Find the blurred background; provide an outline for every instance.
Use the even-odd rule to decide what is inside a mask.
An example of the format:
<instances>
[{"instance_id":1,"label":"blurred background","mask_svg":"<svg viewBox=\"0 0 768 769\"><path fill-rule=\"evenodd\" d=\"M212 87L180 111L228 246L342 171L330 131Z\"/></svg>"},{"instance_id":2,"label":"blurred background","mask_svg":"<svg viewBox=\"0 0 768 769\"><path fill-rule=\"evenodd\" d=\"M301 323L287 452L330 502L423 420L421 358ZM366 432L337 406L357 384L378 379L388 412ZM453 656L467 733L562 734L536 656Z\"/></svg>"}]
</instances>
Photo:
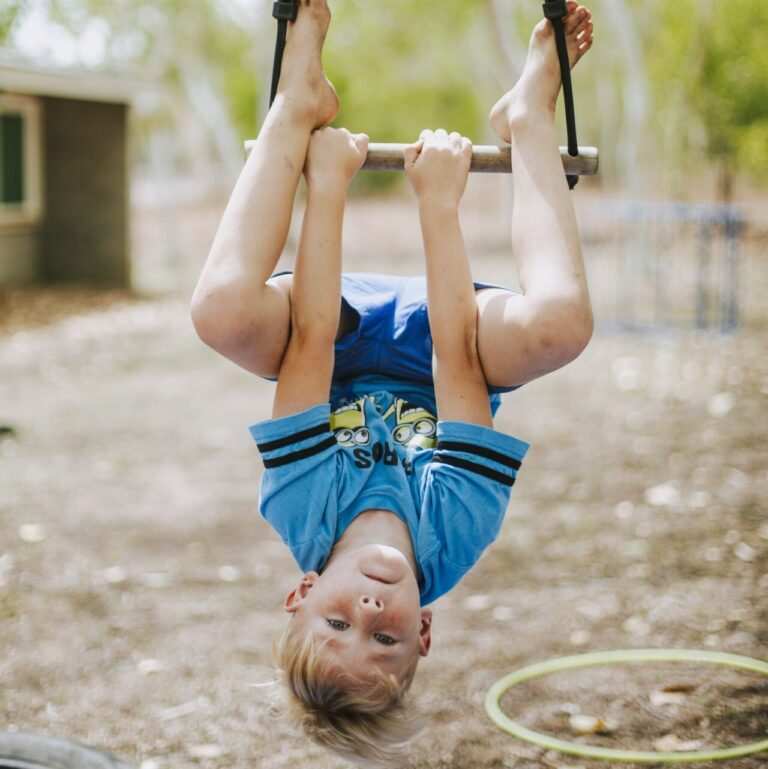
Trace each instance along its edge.
<instances>
[{"instance_id":1,"label":"blurred background","mask_svg":"<svg viewBox=\"0 0 768 769\"><path fill-rule=\"evenodd\" d=\"M4 175L1 283L46 280L124 284L140 291L189 293L216 221L243 161L243 139L255 137L266 109L275 28L268 1L197 0L194 4L87 0L9 0L0 16L3 74ZM764 279L757 254L767 215L760 187L768 168L768 61L762 42L767 10L756 0L656 2L595 1L598 43L574 73L580 143L601 148L600 176L582 181L576 199L590 256L610 285L595 293L605 321L636 325L733 325L760 312L758 298ZM376 141L411 141L423 127L447 126L481 143L495 142L486 121L489 105L514 82L523 65L530 28L540 13L539 3L516 0L447 0L437 11L431 2L334 2L334 19L324 63L342 99L337 125L365 131ZM509 178L477 181L468 195L493 220L479 228L488 237L481 250L505 248L509 213ZM400 174L370 173L359 176L354 192L360 207L373 200L397 210L391 198L408 197ZM61 204L72 173L89 180L80 163L93 169L96 156L116 186L90 180L91 196ZM78 246L95 244L102 270L77 264L49 242L61 236ZM37 233L37 247L24 242L12 212L25 197L26 231ZM124 222L117 208L130 206Z\"/></svg>"},{"instance_id":2,"label":"blurred background","mask_svg":"<svg viewBox=\"0 0 768 769\"><path fill-rule=\"evenodd\" d=\"M56 734L110 747L147 769L173 766L336 766L268 717L271 639L283 627L279 607L297 572L285 549L256 513L260 463L244 427L270 413L272 389L203 347L190 326L187 305L243 159L243 141L256 136L266 111L276 27L268 0L3 0L0 17L0 727ZM418 766L518 767L569 765L559 757L508 740L488 727L480 708L486 686L508 669L559 654L629 646L691 646L765 657L768 649L768 416L768 258L768 5L759 0L593 0L596 44L573 72L579 144L600 147L600 174L582 180L574 192L598 329L580 360L506 398L497 426L534 444L500 539L466 581L436 606L436 643L414 686L432 727L413 752ZM485 120L490 106L521 72L531 29L542 13L534 0L331 0L333 19L323 61L343 104L335 125L368 133L373 141L412 141L424 127L458 130L477 143L497 143ZM568 736L569 717L579 712L618 724L610 733L586 737L616 747L732 744L761 738L767 731L768 689L758 677L720 679L709 670L660 668L655 678L560 679L560 688L521 695L530 725ZM417 274L424 271L417 212L401 173L361 173L354 182L345 224L345 270ZM462 222L476 280L518 285L509 243L512 182L504 175L473 175L462 206ZM303 204L301 190L281 267L291 266ZM739 759L735 767L757 767L757 759Z\"/></svg>"}]
</instances>

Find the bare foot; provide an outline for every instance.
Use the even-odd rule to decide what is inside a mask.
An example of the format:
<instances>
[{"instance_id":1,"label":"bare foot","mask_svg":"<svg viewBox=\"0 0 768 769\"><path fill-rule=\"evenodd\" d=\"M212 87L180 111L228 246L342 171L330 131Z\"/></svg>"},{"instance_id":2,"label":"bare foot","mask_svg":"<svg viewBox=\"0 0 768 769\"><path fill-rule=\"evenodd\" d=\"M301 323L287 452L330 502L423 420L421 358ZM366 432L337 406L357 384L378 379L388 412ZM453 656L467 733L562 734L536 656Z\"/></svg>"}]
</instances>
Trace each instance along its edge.
<instances>
[{"instance_id":1,"label":"bare foot","mask_svg":"<svg viewBox=\"0 0 768 769\"><path fill-rule=\"evenodd\" d=\"M489 117L493 128L504 141L511 142L510 123L533 110L544 110L553 115L561 85L561 76L553 25L543 18L534 28L530 41L528 54L524 70L516 85L499 100L491 110ZM593 40L592 13L586 8L572 1L567 3L568 15L565 20L566 42L571 69L591 47Z\"/></svg>"},{"instance_id":2,"label":"bare foot","mask_svg":"<svg viewBox=\"0 0 768 769\"><path fill-rule=\"evenodd\" d=\"M326 0L300 0L297 20L288 24L286 44L276 98L285 102L313 123L313 129L329 124L335 117L339 108L339 101L334 87L326 77L322 67L322 49L331 19L331 14Z\"/></svg>"}]
</instances>

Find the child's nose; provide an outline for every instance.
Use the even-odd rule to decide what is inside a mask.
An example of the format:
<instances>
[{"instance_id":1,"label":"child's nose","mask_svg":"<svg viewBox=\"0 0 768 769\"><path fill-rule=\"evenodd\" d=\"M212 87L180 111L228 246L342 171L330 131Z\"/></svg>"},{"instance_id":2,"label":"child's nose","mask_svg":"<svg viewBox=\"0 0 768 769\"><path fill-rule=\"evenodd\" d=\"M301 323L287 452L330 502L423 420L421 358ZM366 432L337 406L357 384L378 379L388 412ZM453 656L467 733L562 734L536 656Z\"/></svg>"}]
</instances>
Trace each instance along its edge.
<instances>
[{"instance_id":1,"label":"child's nose","mask_svg":"<svg viewBox=\"0 0 768 769\"><path fill-rule=\"evenodd\" d=\"M383 610L383 603L379 600L366 595L360 596L360 602L361 608L365 611L373 612L375 613Z\"/></svg>"}]
</instances>

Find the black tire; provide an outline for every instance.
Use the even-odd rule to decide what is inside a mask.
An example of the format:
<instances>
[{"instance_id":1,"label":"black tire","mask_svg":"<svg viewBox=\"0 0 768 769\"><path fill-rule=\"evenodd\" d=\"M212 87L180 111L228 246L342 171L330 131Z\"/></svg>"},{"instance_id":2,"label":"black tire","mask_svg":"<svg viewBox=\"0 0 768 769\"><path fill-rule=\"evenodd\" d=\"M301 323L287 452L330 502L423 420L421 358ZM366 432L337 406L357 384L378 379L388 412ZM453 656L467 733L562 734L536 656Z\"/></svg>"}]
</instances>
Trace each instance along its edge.
<instances>
[{"instance_id":1,"label":"black tire","mask_svg":"<svg viewBox=\"0 0 768 769\"><path fill-rule=\"evenodd\" d=\"M38 735L10 732L0 732L0 769L132 769L129 766L110 754L74 742Z\"/></svg>"}]
</instances>

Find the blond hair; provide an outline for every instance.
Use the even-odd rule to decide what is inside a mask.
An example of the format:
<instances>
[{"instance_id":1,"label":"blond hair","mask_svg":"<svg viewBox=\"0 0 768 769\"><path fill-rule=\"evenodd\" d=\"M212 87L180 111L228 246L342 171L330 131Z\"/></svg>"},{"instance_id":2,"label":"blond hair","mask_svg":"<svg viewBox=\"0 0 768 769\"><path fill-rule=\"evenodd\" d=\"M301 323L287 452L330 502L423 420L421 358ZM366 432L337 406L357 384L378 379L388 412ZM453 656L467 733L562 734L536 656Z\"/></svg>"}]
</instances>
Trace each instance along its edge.
<instances>
[{"instance_id":1,"label":"blond hair","mask_svg":"<svg viewBox=\"0 0 768 769\"><path fill-rule=\"evenodd\" d=\"M404 697L412 682L419 659L417 652L401 680L377 670L368 679L357 679L330 663L321 652L325 642L319 642L311 632L303 636L290 624L275 646L274 655L283 690L284 707L289 717L310 739L347 760L362 766L385 769L401 765L410 742L422 729L422 724L406 706Z\"/></svg>"}]
</instances>

